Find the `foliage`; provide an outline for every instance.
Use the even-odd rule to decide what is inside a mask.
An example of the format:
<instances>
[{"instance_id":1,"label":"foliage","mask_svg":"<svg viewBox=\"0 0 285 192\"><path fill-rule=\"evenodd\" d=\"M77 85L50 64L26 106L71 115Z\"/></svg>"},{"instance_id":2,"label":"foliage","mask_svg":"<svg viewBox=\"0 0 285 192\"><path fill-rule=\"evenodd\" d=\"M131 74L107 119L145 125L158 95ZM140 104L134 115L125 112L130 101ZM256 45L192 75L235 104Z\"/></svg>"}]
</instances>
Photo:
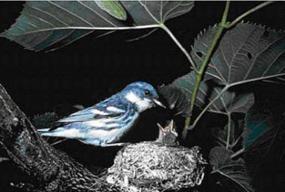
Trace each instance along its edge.
<instances>
[{"instance_id":1,"label":"foliage","mask_svg":"<svg viewBox=\"0 0 285 192\"><path fill-rule=\"evenodd\" d=\"M97 30L121 30L143 28L150 28L159 27L166 21L186 13L191 10L194 4L192 1L181 1L177 2L173 1L156 1L152 2L144 1L104 1L100 2L94 1L73 1L69 2L59 1L27 1L21 14L21 15L13 26L2 34L2 36L18 43L28 49L38 51L45 49L49 49L56 48L67 45ZM132 20L133 23L123 22L127 19ZM127 18L127 14L131 17L132 18Z\"/></svg>"},{"instance_id":2,"label":"foliage","mask_svg":"<svg viewBox=\"0 0 285 192\"><path fill-rule=\"evenodd\" d=\"M32 121L35 127L40 128L47 128L52 127L55 121L59 119L56 113L52 112L47 112L43 114L35 115L32 119Z\"/></svg>"},{"instance_id":3,"label":"foliage","mask_svg":"<svg viewBox=\"0 0 285 192\"><path fill-rule=\"evenodd\" d=\"M223 127L216 127L212 128L212 135L213 135L215 139L217 144L220 146L227 147L227 141L228 143L228 147L229 149L233 149L239 142L241 138L241 134L244 124L244 120L240 120L238 121L234 119L231 119L229 123ZM230 125L230 129L229 127Z\"/></svg>"},{"instance_id":4,"label":"foliage","mask_svg":"<svg viewBox=\"0 0 285 192\"><path fill-rule=\"evenodd\" d=\"M224 177L224 179L229 179L227 180L221 180L222 182L226 182L230 181L236 185L240 186L241 191L250 192L254 191L251 185L250 184L250 179L246 171L245 164L244 160L240 158L234 161L231 157L232 151L230 151L223 147L214 147L211 151L209 155L210 163L213 167L213 169L212 173L217 173ZM235 188L231 186L231 189Z\"/></svg>"},{"instance_id":5,"label":"foliage","mask_svg":"<svg viewBox=\"0 0 285 192\"><path fill-rule=\"evenodd\" d=\"M245 122L246 122L245 126L243 144L245 149L249 148L250 146L254 144L254 142L258 140L258 138L259 138L267 132L274 127L273 118L270 114L267 114L259 110L255 108L252 108L246 115Z\"/></svg>"},{"instance_id":6,"label":"foliage","mask_svg":"<svg viewBox=\"0 0 285 192\"><path fill-rule=\"evenodd\" d=\"M213 79L220 85L233 86L264 79L280 76L285 74L285 56L283 55L285 51L285 32L268 29L267 27L249 23L241 23L229 30L224 34L220 42L209 63L204 80ZM202 62L207 50L216 30L216 26L210 28L203 33L199 34L194 43L191 54L196 64L198 65Z\"/></svg>"},{"instance_id":7,"label":"foliage","mask_svg":"<svg viewBox=\"0 0 285 192\"><path fill-rule=\"evenodd\" d=\"M205 77L200 86L195 105L204 108L206 104L210 103L207 110L211 112L221 113L222 112L237 112L246 113L252 104L254 103L252 93L243 95L239 95L233 91L229 91L230 87L241 85L247 83L279 76L283 76L285 73L285 33L267 29L264 27L253 24L245 23L241 23L234 28L226 32L222 38L218 47L211 58L209 65L205 73ZM191 54L195 62L199 65L203 60L206 54L206 50L210 45L216 30L216 25L198 36L194 43ZM195 80L195 73L191 72L186 75L175 80L170 86L181 90L181 93L186 95L186 98L191 98ZM169 105L174 103L177 98L168 98ZM187 111L190 105L186 105L182 112Z\"/></svg>"},{"instance_id":8,"label":"foliage","mask_svg":"<svg viewBox=\"0 0 285 192\"><path fill-rule=\"evenodd\" d=\"M239 156L252 146L273 129L272 116L265 115L254 106L255 96L253 90L239 91L239 86L257 81L274 80L273 78L285 76L285 32L273 30L267 27L251 23L239 22L248 15L272 3L273 2L264 2L249 10L230 23L227 19L230 3L227 2L220 22L199 34L195 40L190 53L189 54L164 23L168 20L187 13L192 10L194 3L190 1L117 1L78 1L74 2L50 1L27 2L20 16L14 25L0 35L14 41L28 49L36 51L47 50L53 50L69 44L95 31L102 31L102 33L118 30L159 28L165 31L187 58L192 68L191 71L173 81L171 84L161 87L160 91L167 101L169 108L176 110L176 114L186 117L186 128L194 128L205 112L223 114L227 122L223 127L216 128L209 126L219 145L211 149L209 157L213 172L223 176L222 183L233 183L242 190L248 192L253 191L246 169L244 160ZM38 127L46 123L44 118L52 119L52 114L43 117L37 117L33 120L39 123ZM199 110L198 114L193 113L194 104ZM237 118L232 117L237 114L243 114ZM196 118L191 122L192 116ZM188 122L193 123L188 127Z\"/></svg>"},{"instance_id":9,"label":"foliage","mask_svg":"<svg viewBox=\"0 0 285 192\"><path fill-rule=\"evenodd\" d=\"M122 20L126 20L127 18L127 14L122 5L117 1L95 1L95 2L100 8L108 13L112 16L116 18L117 19Z\"/></svg>"},{"instance_id":10,"label":"foliage","mask_svg":"<svg viewBox=\"0 0 285 192\"><path fill-rule=\"evenodd\" d=\"M222 89L219 85L215 85L215 83L208 81L207 82L203 81L200 86L197 96L197 101L195 104L201 109L206 106L210 102L214 103L209 107L208 111L214 113L225 114L228 112L237 112L244 113L248 111L248 110L254 102L254 98L253 94L247 93L249 94L242 94L232 91L222 91ZM179 109L178 113L187 114L189 111L190 101L189 99L180 104L178 101L182 98L191 98L195 80L195 72L190 72L190 73L179 78L169 85L161 88L161 93L166 96L167 101L169 106ZM173 97L168 97L169 93L167 92L171 92L174 90L178 90L176 94L171 96Z\"/></svg>"}]
</instances>

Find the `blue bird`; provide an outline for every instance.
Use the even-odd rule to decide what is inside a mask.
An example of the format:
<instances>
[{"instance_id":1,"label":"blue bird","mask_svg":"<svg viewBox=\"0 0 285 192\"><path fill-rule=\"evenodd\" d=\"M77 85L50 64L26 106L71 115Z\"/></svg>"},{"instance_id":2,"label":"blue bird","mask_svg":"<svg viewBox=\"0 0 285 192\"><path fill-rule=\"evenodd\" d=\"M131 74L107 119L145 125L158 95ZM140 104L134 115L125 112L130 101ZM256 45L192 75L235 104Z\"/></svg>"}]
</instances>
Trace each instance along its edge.
<instances>
[{"instance_id":1,"label":"blue bird","mask_svg":"<svg viewBox=\"0 0 285 192\"><path fill-rule=\"evenodd\" d=\"M99 146L120 146L125 143L118 143L123 135L132 128L140 113L150 108L157 106L165 106L158 100L159 96L153 86L145 82L135 82L130 84L118 93L103 101L95 105L74 113L58 121L58 126L53 128L43 129L39 129L38 131L42 136L53 137L58 137L76 139L84 143Z\"/></svg>"}]
</instances>

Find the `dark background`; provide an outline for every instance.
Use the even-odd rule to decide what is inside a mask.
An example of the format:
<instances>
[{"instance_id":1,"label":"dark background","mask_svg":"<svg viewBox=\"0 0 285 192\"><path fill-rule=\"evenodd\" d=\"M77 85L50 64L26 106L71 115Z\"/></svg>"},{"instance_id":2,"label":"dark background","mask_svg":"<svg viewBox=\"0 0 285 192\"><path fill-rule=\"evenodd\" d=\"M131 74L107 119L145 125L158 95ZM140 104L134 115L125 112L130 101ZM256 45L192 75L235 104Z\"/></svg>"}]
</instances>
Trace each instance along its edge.
<instances>
[{"instance_id":1,"label":"dark background","mask_svg":"<svg viewBox=\"0 0 285 192\"><path fill-rule=\"evenodd\" d=\"M141 35L148 31L116 32L108 36L97 38L92 34L62 49L50 53L40 52L36 53L25 49L15 43L3 38L0 39L0 82L24 112L29 116L50 111L64 110L64 112L71 112L70 106L77 104L89 106L115 93L129 83L138 80L144 80L156 86L169 83L178 77L189 72L189 65L185 57L163 30L158 30L148 37L139 41L127 42L127 40ZM206 27L219 21L223 10L224 2L197 2L195 8L189 13L166 23L188 51L197 34ZM258 191L283 191L285 187L284 159L282 147L278 146L281 151L274 151L275 156L266 160L264 167L260 174L254 176L254 181ZM278 2L263 9L246 18L246 20L278 29L285 29L285 6L284 2ZM102 162L102 156L106 155L109 157L115 155L100 149L94 158L93 150L79 144L71 142L66 142L60 146L75 158L83 162L92 162L98 165L111 163L111 158L107 158L107 162ZM262 103L269 100L274 104L282 105L285 96L284 85L265 84L261 86L246 85L245 89L254 89L256 93L256 99ZM22 8L22 2L0 2L0 33L8 28L16 19ZM149 125L149 129L141 131L139 140L152 139L156 137L156 132L152 132L156 119L162 119L165 114L158 109L146 113L146 120ZM229 19L233 19L259 2L232 2ZM7 171L9 163L5 163L0 168L0 172L5 171L0 177L0 192L6 185L17 172L17 170ZM80 149L78 152L78 144Z\"/></svg>"}]
</instances>

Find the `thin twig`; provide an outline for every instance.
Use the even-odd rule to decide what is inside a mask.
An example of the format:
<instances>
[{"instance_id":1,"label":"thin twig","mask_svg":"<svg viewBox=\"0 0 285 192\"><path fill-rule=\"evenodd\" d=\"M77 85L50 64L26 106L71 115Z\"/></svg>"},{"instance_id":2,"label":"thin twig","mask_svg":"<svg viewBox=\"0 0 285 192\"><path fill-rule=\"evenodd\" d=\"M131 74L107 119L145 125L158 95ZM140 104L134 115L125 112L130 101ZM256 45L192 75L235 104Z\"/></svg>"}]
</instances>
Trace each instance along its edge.
<instances>
[{"instance_id":1,"label":"thin twig","mask_svg":"<svg viewBox=\"0 0 285 192\"><path fill-rule=\"evenodd\" d=\"M238 23L244 18L252 13L253 13L258 10L275 2L273 1L266 1L247 11L238 17L233 21L226 26L226 28L230 28L234 26Z\"/></svg>"},{"instance_id":2,"label":"thin twig","mask_svg":"<svg viewBox=\"0 0 285 192\"><path fill-rule=\"evenodd\" d=\"M216 97L209 102L205 108L204 108L193 122L191 126L187 128L191 130L192 129L196 126L198 122L201 118L207 111L215 101L221 97L224 92L225 92L230 88L237 86L241 84L249 83L254 81L258 81L260 80L272 78L276 77L283 76L285 75L285 73L280 74L274 75L273 75L265 77L259 78L255 78L238 82L233 83L226 85Z\"/></svg>"},{"instance_id":3,"label":"thin twig","mask_svg":"<svg viewBox=\"0 0 285 192\"><path fill-rule=\"evenodd\" d=\"M262 3L251 9L247 11L235 19L234 21L230 22L227 21L227 17L229 9L229 5L230 3L228 0L223 14L222 20L218 26L218 28L215 36L210 48L209 48L206 56L202 63L201 67L196 75L195 84L192 95L191 100L190 111L192 112L193 110L198 91L199 91L200 83L205 72L205 70L208 64L208 61L211 57L212 53L215 48L218 41L224 29L227 29L232 27L242 20L245 17L266 6L274 2L270 2L272 1ZM183 132L183 136L185 139L184 135L187 133L187 129L193 129L199 120L209 107L215 102L211 102L206 106L206 110L204 108L202 111L198 116L190 127L189 126L191 123L191 113L190 117L186 118L185 122L185 126ZM242 83L238 82L227 86L227 89L231 87ZM223 94L219 94L219 97L217 97L213 100L216 100ZM251 83L252 80L247 81Z\"/></svg>"},{"instance_id":4,"label":"thin twig","mask_svg":"<svg viewBox=\"0 0 285 192\"><path fill-rule=\"evenodd\" d=\"M225 27L227 20L229 9L230 1L227 1L225 7L222 17L221 21L217 27L217 30L212 42L202 63L198 71L196 74L195 82L191 98L190 108L190 112L192 113L196 99L198 91L199 91L201 81L206 68L220 38ZM184 139L187 133L187 130L191 122L191 118L192 114L190 114L190 117L186 118L185 123L183 134Z\"/></svg>"},{"instance_id":5,"label":"thin twig","mask_svg":"<svg viewBox=\"0 0 285 192\"><path fill-rule=\"evenodd\" d=\"M239 136L230 146L230 148L232 148L236 146L242 137L242 134L240 135Z\"/></svg>"},{"instance_id":6,"label":"thin twig","mask_svg":"<svg viewBox=\"0 0 285 192\"><path fill-rule=\"evenodd\" d=\"M245 148L243 148L237 151L233 154L231 155L231 159L235 158L244 153L245 152Z\"/></svg>"},{"instance_id":7,"label":"thin twig","mask_svg":"<svg viewBox=\"0 0 285 192\"><path fill-rule=\"evenodd\" d=\"M227 134L226 149L229 149L230 144L230 140L231 136L230 138L231 134L231 114L229 111L227 115L228 117L228 121Z\"/></svg>"},{"instance_id":8,"label":"thin twig","mask_svg":"<svg viewBox=\"0 0 285 192\"><path fill-rule=\"evenodd\" d=\"M149 36L157 30L159 28L155 28L153 29L147 33L144 34L139 36L139 37L134 38L126 40L127 42L131 42L143 39Z\"/></svg>"},{"instance_id":9,"label":"thin twig","mask_svg":"<svg viewBox=\"0 0 285 192\"><path fill-rule=\"evenodd\" d=\"M191 56L187 51L181 44L171 31L170 31L168 27L164 25L165 24L161 21L163 20L158 20L148 8L145 4L139 1L140 5L144 7L146 11L156 23L158 23L160 27L161 28L169 35L174 42L184 54L188 60L191 65L192 69L196 72L197 72L196 66L192 58L191 57Z\"/></svg>"},{"instance_id":10,"label":"thin twig","mask_svg":"<svg viewBox=\"0 0 285 192\"><path fill-rule=\"evenodd\" d=\"M190 130L194 128L197 124L201 118L204 114L205 113L206 113L210 106L219 98L223 95L223 93L229 89L229 86L225 86L218 95L209 102L205 108L204 106L204 108L193 122L192 125L187 129L191 129Z\"/></svg>"},{"instance_id":11,"label":"thin twig","mask_svg":"<svg viewBox=\"0 0 285 192\"><path fill-rule=\"evenodd\" d=\"M184 54L191 65L191 66L196 73L197 71L197 69L195 64L192 58L191 59L191 55L188 52L181 44L171 31L170 31L168 27L163 24L161 24L161 28L169 35L174 42Z\"/></svg>"}]
</instances>

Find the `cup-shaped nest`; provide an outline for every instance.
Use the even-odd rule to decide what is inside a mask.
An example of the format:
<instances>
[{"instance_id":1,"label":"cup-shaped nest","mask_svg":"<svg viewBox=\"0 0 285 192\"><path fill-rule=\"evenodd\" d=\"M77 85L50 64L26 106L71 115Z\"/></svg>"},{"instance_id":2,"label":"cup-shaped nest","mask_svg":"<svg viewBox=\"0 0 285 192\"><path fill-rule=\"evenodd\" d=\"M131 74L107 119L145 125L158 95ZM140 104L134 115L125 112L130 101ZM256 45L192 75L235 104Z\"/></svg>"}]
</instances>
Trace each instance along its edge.
<instances>
[{"instance_id":1,"label":"cup-shaped nest","mask_svg":"<svg viewBox=\"0 0 285 192\"><path fill-rule=\"evenodd\" d=\"M156 142L143 142L141 143L129 145L119 151L114 161L113 166L108 169L107 177L106 181L119 187L124 191L131 192L141 191L145 192L150 191L154 192L155 191L176 190L195 187L201 184L204 177L204 170L206 163L199 151L199 147L187 148L180 146L166 146Z\"/></svg>"}]
</instances>

